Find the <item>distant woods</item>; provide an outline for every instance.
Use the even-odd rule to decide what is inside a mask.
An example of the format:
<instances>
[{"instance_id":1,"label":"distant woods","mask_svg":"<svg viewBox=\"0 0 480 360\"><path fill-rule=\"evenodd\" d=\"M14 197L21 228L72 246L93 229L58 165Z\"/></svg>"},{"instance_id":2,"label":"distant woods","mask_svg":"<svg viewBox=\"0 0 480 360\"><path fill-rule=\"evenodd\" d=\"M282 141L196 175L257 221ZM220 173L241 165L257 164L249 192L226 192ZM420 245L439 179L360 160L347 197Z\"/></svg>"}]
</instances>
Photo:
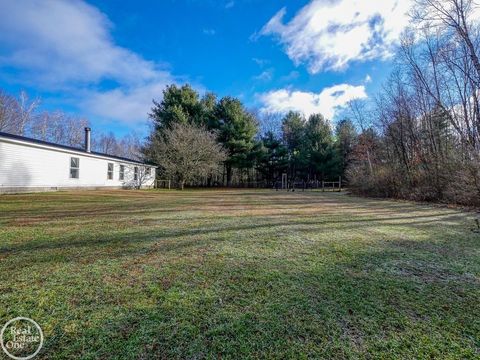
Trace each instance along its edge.
<instances>
[{"instance_id":1,"label":"distant woods","mask_svg":"<svg viewBox=\"0 0 480 360\"><path fill-rule=\"evenodd\" d=\"M411 24L402 37L391 75L375 98L370 100L352 100L348 105L342 119L334 126L319 113L305 118L301 113L271 114L248 111L239 100L228 97L218 100L214 94L208 94L201 98L190 86L177 87L172 85L165 90L163 102L155 103L151 115L154 125L151 140L159 136L174 123L187 124L216 135L217 141L226 152L227 158L214 172L191 181L192 185L274 186L285 172L289 180L307 183L318 180L332 180L340 176L346 180L350 189L359 194L381 197L393 197L426 201L437 201L480 206L480 61L479 57L480 29L478 19L480 8L471 0L415 0L411 13Z\"/></svg>"},{"instance_id":2,"label":"distant woods","mask_svg":"<svg viewBox=\"0 0 480 360\"><path fill-rule=\"evenodd\" d=\"M23 91L16 97L0 90L0 132L4 132L33 138L44 141L80 148L84 148L84 128L90 126L88 119L71 116L61 111L39 111L40 99L34 98L30 98L27 93ZM140 159L144 156L141 153L141 141L140 137L134 134L125 136L120 138L116 136L111 132L105 133L94 131L92 134L92 149L98 152L135 159Z\"/></svg>"},{"instance_id":3,"label":"distant woods","mask_svg":"<svg viewBox=\"0 0 480 360\"><path fill-rule=\"evenodd\" d=\"M190 177L186 184L200 186L227 186L274 187L285 173L290 181L306 184L316 181L336 179L345 173L357 134L353 123L348 120L339 121L334 131L329 121L320 114L315 114L306 118L298 112L290 112L284 115L276 114L267 114L247 110L240 100L230 97L218 98L214 93L208 93L202 97L188 85L181 86L171 85L164 90L162 102L155 102L150 115L154 126L145 148L145 154L162 168L169 167L168 175L172 175L172 169L167 138L171 138L172 133L179 130L174 127L182 124L182 131L189 127L215 139L220 147L213 158L225 157L224 161L215 165L207 164L209 171L205 172L201 165L196 164L197 176ZM178 167L184 166L190 156L178 156ZM178 181L183 177L180 170L172 179ZM279 128L268 128L276 118ZM184 149L195 148L195 143L185 144ZM264 131L260 131L261 123L266 124ZM178 148L178 142L171 147ZM199 147L197 151L206 150Z\"/></svg>"},{"instance_id":4,"label":"distant woods","mask_svg":"<svg viewBox=\"0 0 480 360\"><path fill-rule=\"evenodd\" d=\"M373 104L357 101L350 104L352 117L362 130L351 158L351 164L347 171L351 188L361 194L473 205L480 205L480 107L479 94L480 78L478 6L471 0L416 0L412 12L412 26L403 36L393 72Z\"/></svg>"},{"instance_id":5,"label":"distant woods","mask_svg":"<svg viewBox=\"0 0 480 360\"><path fill-rule=\"evenodd\" d=\"M163 93L163 98L161 102L155 102L150 115L153 121L154 126L145 149L146 156L157 151L155 144L161 143L165 137L165 134L172 130L174 126L179 124L185 127L195 128L199 131L203 131L205 137L213 136L221 146L221 152L226 155L225 160L214 168L208 165L211 170L207 176L201 166L197 166L197 176L189 181L189 185L219 185L224 186L239 185L240 182L251 181L252 171L255 167L259 143L255 140L258 132L258 121L252 113L248 112L239 100L231 97L225 97L219 100L214 94L208 93L202 97L188 85L181 86L171 85L166 88ZM157 152L157 156L151 160L157 162L162 167L163 154ZM219 154L215 158L224 156ZM196 149L200 151L205 149Z\"/></svg>"}]
</instances>

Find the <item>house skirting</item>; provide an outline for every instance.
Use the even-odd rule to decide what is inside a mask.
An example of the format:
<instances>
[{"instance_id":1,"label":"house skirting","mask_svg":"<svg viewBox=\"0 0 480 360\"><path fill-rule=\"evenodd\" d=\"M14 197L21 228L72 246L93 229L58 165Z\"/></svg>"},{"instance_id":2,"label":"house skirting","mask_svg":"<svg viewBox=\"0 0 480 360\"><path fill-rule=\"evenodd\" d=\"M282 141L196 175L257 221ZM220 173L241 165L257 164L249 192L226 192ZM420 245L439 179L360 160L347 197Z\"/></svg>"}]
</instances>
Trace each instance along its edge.
<instances>
[{"instance_id":1,"label":"house skirting","mask_svg":"<svg viewBox=\"0 0 480 360\"><path fill-rule=\"evenodd\" d=\"M0 187L0 194L9 194L32 193L43 192L66 191L75 191L90 190L127 189L131 189L130 187L116 186L93 186L71 187L44 187L46 186L40 187ZM142 189L148 189L153 188L153 186L142 186Z\"/></svg>"}]
</instances>

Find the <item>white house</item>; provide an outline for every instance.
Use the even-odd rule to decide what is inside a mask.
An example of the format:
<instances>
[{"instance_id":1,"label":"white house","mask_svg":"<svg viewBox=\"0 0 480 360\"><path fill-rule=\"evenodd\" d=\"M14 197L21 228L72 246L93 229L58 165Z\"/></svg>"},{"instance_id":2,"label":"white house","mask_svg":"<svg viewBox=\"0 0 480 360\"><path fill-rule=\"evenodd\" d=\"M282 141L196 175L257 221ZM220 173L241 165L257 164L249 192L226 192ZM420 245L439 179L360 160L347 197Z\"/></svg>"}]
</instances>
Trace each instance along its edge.
<instances>
[{"instance_id":1,"label":"white house","mask_svg":"<svg viewBox=\"0 0 480 360\"><path fill-rule=\"evenodd\" d=\"M85 128L85 145L84 149L75 148L10 134L0 132L0 193L10 193L57 190L64 189L81 189L154 187L156 167L144 163L129 159L91 151L90 146L90 128Z\"/></svg>"}]
</instances>

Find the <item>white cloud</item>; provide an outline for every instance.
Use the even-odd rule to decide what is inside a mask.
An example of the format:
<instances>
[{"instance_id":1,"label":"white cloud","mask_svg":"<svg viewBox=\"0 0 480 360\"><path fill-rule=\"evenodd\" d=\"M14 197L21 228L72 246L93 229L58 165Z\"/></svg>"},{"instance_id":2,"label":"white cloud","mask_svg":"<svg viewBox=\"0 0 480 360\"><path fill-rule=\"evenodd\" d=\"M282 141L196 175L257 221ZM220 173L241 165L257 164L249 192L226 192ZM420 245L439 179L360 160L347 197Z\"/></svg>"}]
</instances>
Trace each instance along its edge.
<instances>
[{"instance_id":1,"label":"white cloud","mask_svg":"<svg viewBox=\"0 0 480 360\"><path fill-rule=\"evenodd\" d=\"M317 73L323 70L343 70L353 61L362 61L374 59L384 59L391 56L393 47L398 41L401 33L409 23L406 14L411 6L411 0L384 0L380 1L370 0L313 0L299 11L288 23L284 23L283 19L286 13L286 8L281 9L261 30L261 35L276 35L284 46L287 54L296 65L306 63L310 73Z\"/></svg>"},{"instance_id":2,"label":"white cloud","mask_svg":"<svg viewBox=\"0 0 480 360\"><path fill-rule=\"evenodd\" d=\"M366 98L367 94L363 85L355 86L348 84L341 84L330 87L324 89L319 93L297 91L293 91L286 89L282 89L269 92L260 95L259 100L264 106L260 109L264 112L277 112L284 113L290 111L297 111L302 113L306 116L317 113L319 113L332 120L338 111L345 107L350 100L357 98Z\"/></svg>"},{"instance_id":3,"label":"white cloud","mask_svg":"<svg viewBox=\"0 0 480 360\"><path fill-rule=\"evenodd\" d=\"M367 74L364 80L364 83L371 83L372 81L372 79L370 75L368 74Z\"/></svg>"},{"instance_id":4,"label":"white cloud","mask_svg":"<svg viewBox=\"0 0 480 360\"><path fill-rule=\"evenodd\" d=\"M212 36L216 34L216 31L213 29L203 29L203 34L207 35Z\"/></svg>"},{"instance_id":5,"label":"white cloud","mask_svg":"<svg viewBox=\"0 0 480 360\"><path fill-rule=\"evenodd\" d=\"M103 118L116 119L127 123L132 122L138 122L145 121L148 113L152 106L152 98L158 99L161 94L166 84L160 83L151 83L146 85L127 88L118 88L108 91L94 91L88 92L81 102L82 107Z\"/></svg>"},{"instance_id":6,"label":"white cloud","mask_svg":"<svg viewBox=\"0 0 480 360\"><path fill-rule=\"evenodd\" d=\"M253 59L252 57L252 61L254 61L258 66L262 67L270 63L270 61L266 59L263 59L254 57Z\"/></svg>"},{"instance_id":7,"label":"white cloud","mask_svg":"<svg viewBox=\"0 0 480 360\"><path fill-rule=\"evenodd\" d=\"M5 55L0 57L0 66L12 67L19 70L20 78L48 90L62 90L80 104L90 106L84 110L87 114L134 123L146 119L153 97L161 96L161 90L165 85L174 81L174 77L157 63L149 61L132 51L116 44L110 34L112 25L106 16L96 8L82 1L33 0L29 1L0 1L0 41ZM107 91L102 91L99 83L109 81L111 89Z\"/></svg>"},{"instance_id":8,"label":"white cloud","mask_svg":"<svg viewBox=\"0 0 480 360\"><path fill-rule=\"evenodd\" d=\"M280 80L286 82L295 80L299 78L300 74L298 71L294 70L288 74L280 78Z\"/></svg>"},{"instance_id":9,"label":"white cloud","mask_svg":"<svg viewBox=\"0 0 480 360\"><path fill-rule=\"evenodd\" d=\"M253 77L253 79L257 81L268 82L272 80L273 78L273 71L275 71L271 68L264 71L258 75Z\"/></svg>"}]
</instances>

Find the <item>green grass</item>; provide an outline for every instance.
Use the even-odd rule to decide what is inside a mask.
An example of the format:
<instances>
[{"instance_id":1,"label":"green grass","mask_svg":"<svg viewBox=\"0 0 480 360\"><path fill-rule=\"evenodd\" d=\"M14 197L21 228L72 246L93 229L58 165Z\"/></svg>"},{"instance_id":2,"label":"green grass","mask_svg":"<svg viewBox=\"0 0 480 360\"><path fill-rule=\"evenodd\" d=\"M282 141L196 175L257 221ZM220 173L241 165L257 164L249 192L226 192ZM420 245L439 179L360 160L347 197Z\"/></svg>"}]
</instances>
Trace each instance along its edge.
<instances>
[{"instance_id":1,"label":"green grass","mask_svg":"<svg viewBox=\"0 0 480 360\"><path fill-rule=\"evenodd\" d=\"M221 190L192 191L108 191L0 196L0 324L16 316L29 316L39 323L45 334L45 344L38 358L114 358L123 359L162 358L308 358L345 359L480 358L480 235L469 231L473 224L472 215L451 209L409 203L356 198L337 193Z\"/></svg>"}]
</instances>

